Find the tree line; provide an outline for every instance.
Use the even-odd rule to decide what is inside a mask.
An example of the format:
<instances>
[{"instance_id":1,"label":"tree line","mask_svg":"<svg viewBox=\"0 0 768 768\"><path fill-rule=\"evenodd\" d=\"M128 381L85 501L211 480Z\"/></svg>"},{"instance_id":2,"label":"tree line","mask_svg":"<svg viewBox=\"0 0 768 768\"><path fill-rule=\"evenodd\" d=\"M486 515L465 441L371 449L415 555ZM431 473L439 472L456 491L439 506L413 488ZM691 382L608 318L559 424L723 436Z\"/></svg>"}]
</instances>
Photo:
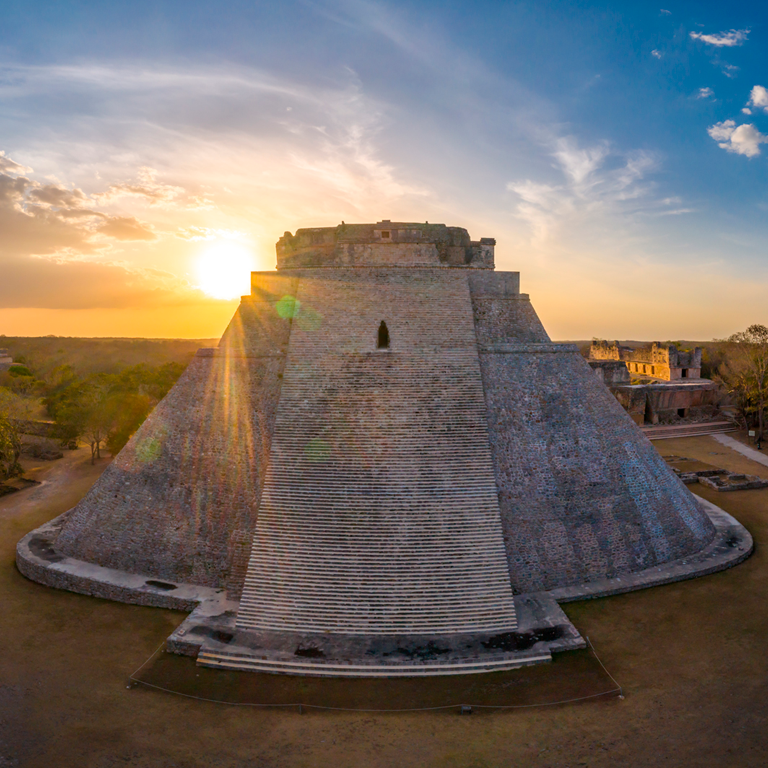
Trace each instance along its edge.
<instances>
[{"instance_id":1,"label":"tree line","mask_svg":"<svg viewBox=\"0 0 768 768\"><path fill-rule=\"evenodd\" d=\"M70 365L59 366L38 379L34 367L22 358L8 371L0 374L0 478L18 475L22 471L18 461L21 449L19 422L38 419L53 421L52 435L71 448L83 441L90 446L92 463L98 458L105 447L113 456L124 446L155 406L172 387L187 366L176 361L154 366L139 364L125 368L117 373L80 374Z\"/></svg>"}]
</instances>

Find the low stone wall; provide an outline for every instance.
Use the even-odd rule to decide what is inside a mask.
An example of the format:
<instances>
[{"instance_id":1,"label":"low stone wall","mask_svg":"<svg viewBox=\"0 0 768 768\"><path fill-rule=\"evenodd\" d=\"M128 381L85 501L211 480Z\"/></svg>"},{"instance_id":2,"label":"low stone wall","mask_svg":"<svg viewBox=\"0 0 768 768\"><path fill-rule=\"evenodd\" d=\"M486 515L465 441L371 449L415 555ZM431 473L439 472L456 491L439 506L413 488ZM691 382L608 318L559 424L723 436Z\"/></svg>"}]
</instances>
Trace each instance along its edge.
<instances>
[{"instance_id":1,"label":"low stone wall","mask_svg":"<svg viewBox=\"0 0 768 768\"><path fill-rule=\"evenodd\" d=\"M16 553L16 564L22 575L40 584L92 596L126 603L188 611L193 610L201 600L208 599L215 595L215 590L189 585L159 582L146 575L133 574L88 563L65 556L55 547L55 541L71 510L29 533L18 543Z\"/></svg>"}]
</instances>

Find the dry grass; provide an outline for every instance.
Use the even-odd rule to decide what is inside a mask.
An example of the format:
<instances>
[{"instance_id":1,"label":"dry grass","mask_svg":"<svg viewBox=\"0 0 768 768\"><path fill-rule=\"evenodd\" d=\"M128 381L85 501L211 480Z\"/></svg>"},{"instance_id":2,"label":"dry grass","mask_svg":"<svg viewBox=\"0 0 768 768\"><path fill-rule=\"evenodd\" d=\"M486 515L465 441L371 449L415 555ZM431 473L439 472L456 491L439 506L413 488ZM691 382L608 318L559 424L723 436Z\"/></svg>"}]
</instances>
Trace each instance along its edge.
<instances>
[{"instance_id":1,"label":"dry grass","mask_svg":"<svg viewBox=\"0 0 768 768\"><path fill-rule=\"evenodd\" d=\"M465 717L444 713L415 714L313 713L308 714L213 705L140 688L126 689L127 676L159 646L183 614L111 603L42 587L23 579L13 565L15 542L27 531L71 506L95 479L103 466L91 467L83 450L36 472L48 485L0 499L0 584L3 652L0 656L0 734L0 766L82 768L216 766L374 768L409 766L472 768L522 766L765 766L768 762L768 655L763 647L768 633L768 560L760 544L768 538L768 489L721 494L696 486L692 489L730 511L748 527L758 544L752 558L732 570L695 580L606 599L566 605L566 610L581 632L590 637L607 666L626 689L626 699ZM662 453L686 456L706 463L768 477L768 471L706 437L657 442Z\"/></svg>"}]
</instances>

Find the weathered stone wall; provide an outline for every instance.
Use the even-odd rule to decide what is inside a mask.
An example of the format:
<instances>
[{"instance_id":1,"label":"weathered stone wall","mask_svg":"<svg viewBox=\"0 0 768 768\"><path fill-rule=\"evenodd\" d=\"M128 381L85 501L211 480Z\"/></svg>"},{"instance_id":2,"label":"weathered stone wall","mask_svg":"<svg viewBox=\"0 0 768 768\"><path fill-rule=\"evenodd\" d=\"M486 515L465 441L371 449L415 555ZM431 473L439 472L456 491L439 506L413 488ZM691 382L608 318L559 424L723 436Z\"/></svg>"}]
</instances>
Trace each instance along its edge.
<instances>
[{"instance_id":1,"label":"weathered stone wall","mask_svg":"<svg viewBox=\"0 0 768 768\"><path fill-rule=\"evenodd\" d=\"M376 224L342 224L336 227L303 229L297 230L296 236L287 231L277 244L278 269L369 267L464 267L490 269L494 267L494 238L483 238L479 241L471 241L466 229L456 227L447 227L443 224L393 222L385 220Z\"/></svg>"},{"instance_id":2,"label":"weathered stone wall","mask_svg":"<svg viewBox=\"0 0 768 768\"><path fill-rule=\"evenodd\" d=\"M700 385L680 385L650 386L644 387L647 406L647 412L650 417L650 423L676 423L682 419L691 420L714 417L718 409L719 387L713 382L707 382Z\"/></svg>"},{"instance_id":3,"label":"weathered stone wall","mask_svg":"<svg viewBox=\"0 0 768 768\"><path fill-rule=\"evenodd\" d=\"M527 294L519 294L519 272L479 272L469 274L469 281L477 341L482 350L483 345L502 343L549 343L550 339L534 310Z\"/></svg>"},{"instance_id":4,"label":"weathered stone wall","mask_svg":"<svg viewBox=\"0 0 768 768\"><path fill-rule=\"evenodd\" d=\"M617 342L610 343L603 340L594 340L590 347L590 359L595 360L621 360L622 356L621 351L622 351Z\"/></svg>"},{"instance_id":5,"label":"weathered stone wall","mask_svg":"<svg viewBox=\"0 0 768 768\"><path fill-rule=\"evenodd\" d=\"M288 279L278 283L271 294L245 298L222 339L220 350L201 350L165 399L161 402L72 513L55 543L64 555L120 570L217 588L229 585L233 562L238 557L237 542L251 535L266 468L290 330L291 291L296 282ZM279 303L286 294L289 299L281 316Z\"/></svg>"},{"instance_id":6,"label":"weathered stone wall","mask_svg":"<svg viewBox=\"0 0 768 768\"><path fill-rule=\"evenodd\" d=\"M644 425L646 416L646 387L640 386L619 386L611 390L619 403L625 410L636 425Z\"/></svg>"},{"instance_id":7,"label":"weathered stone wall","mask_svg":"<svg viewBox=\"0 0 768 768\"><path fill-rule=\"evenodd\" d=\"M664 346L655 341L650 347L634 349L621 348L621 359L625 361L630 372L640 377L648 377L668 381L673 381L681 379L699 379L701 372L701 365L702 351L700 347L688 352L680 351L673 345ZM598 345L593 344L590 355L599 354Z\"/></svg>"},{"instance_id":8,"label":"weathered stone wall","mask_svg":"<svg viewBox=\"0 0 768 768\"><path fill-rule=\"evenodd\" d=\"M485 340L480 355L493 454L512 583L519 592L546 590L635 572L699 551L713 538L715 529L689 493L576 351L566 345L509 343L509 330L492 345L496 329L485 327L486 317L475 312L477 336Z\"/></svg>"},{"instance_id":9,"label":"weathered stone wall","mask_svg":"<svg viewBox=\"0 0 768 768\"><path fill-rule=\"evenodd\" d=\"M620 384L630 384L630 379L629 372L626 365L622 361L614 360L587 360L588 363L599 380L608 387Z\"/></svg>"}]
</instances>

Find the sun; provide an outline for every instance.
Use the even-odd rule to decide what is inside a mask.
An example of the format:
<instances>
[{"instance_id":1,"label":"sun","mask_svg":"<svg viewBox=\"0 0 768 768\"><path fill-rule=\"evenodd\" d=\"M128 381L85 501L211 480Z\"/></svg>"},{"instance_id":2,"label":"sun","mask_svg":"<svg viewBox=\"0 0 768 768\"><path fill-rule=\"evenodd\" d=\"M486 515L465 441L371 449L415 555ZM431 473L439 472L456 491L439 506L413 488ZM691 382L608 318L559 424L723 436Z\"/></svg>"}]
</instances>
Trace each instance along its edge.
<instances>
[{"instance_id":1,"label":"sun","mask_svg":"<svg viewBox=\"0 0 768 768\"><path fill-rule=\"evenodd\" d=\"M242 244L230 241L218 241L207 246L199 256L196 270L199 281L199 288L212 297L218 299L233 299L250 292L250 273L254 268L252 251Z\"/></svg>"}]
</instances>

